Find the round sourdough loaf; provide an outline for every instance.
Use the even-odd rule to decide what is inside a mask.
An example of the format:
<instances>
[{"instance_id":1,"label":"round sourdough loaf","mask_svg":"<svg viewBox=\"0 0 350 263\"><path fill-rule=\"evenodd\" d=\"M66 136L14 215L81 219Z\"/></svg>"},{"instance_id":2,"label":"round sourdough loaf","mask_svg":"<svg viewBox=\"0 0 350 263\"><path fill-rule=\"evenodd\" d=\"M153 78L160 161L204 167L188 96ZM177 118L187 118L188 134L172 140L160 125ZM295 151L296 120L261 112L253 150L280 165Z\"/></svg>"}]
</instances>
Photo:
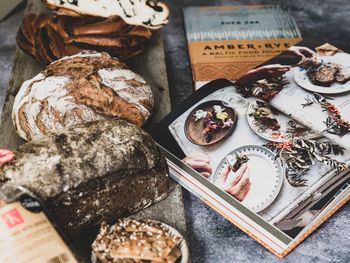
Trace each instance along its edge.
<instances>
[{"instance_id":1,"label":"round sourdough loaf","mask_svg":"<svg viewBox=\"0 0 350 263\"><path fill-rule=\"evenodd\" d=\"M69 57L65 57L50 64L47 68L32 79L24 82L17 95L14 102L12 116L15 128L20 136L26 140L52 132L64 127L69 127L79 124L98 120L123 118L134 124L141 126L146 122L152 111L154 103L151 88L141 76L128 69L126 65L117 59L111 57L106 53L83 52Z\"/></svg>"}]
</instances>

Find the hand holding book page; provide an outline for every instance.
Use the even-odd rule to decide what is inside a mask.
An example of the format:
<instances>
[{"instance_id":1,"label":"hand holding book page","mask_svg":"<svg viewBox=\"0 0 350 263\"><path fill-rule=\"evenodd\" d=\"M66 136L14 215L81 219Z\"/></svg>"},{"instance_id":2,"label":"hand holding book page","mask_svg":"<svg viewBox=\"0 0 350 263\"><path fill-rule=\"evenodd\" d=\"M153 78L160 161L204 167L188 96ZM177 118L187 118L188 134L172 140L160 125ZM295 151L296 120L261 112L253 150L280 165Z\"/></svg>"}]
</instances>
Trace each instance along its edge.
<instances>
[{"instance_id":1,"label":"hand holding book page","mask_svg":"<svg viewBox=\"0 0 350 263\"><path fill-rule=\"evenodd\" d=\"M242 86L248 85L250 83L261 79L267 76L276 78L281 76L290 70L290 66L286 65L276 64L271 64L273 65L268 65L259 67L255 69L249 71L236 82L237 85Z\"/></svg>"},{"instance_id":2,"label":"hand holding book page","mask_svg":"<svg viewBox=\"0 0 350 263\"><path fill-rule=\"evenodd\" d=\"M244 163L237 171L236 173L232 171L232 168L228 164L222 173L218 177L214 184L237 199L237 200L242 202L245 198L249 192L251 184L249 177L249 168L247 163Z\"/></svg>"},{"instance_id":3,"label":"hand holding book page","mask_svg":"<svg viewBox=\"0 0 350 263\"><path fill-rule=\"evenodd\" d=\"M301 60L309 59L315 61L317 57L315 52L312 50L306 47L300 46L293 46L288 49L287 50L286 52L292 55L298 56Z\"/></svg>"},{"instance_id":4,"label":"hand holding book page","mask_svg":"<svg viewBox=\"0 0 350 263\"><path fill-rule=\"evenodd\" d=\"M12 151L4 149L0 149L0 166L10 161L14 158L14 153Z\"/></svg>"},{"instance_id":5,"label":"hand holding book page","mask_svg":"<svg viewBox=\"0 0 350 263\"><path fill-rule=\"evenodd\" d=\"M220 188L240 201L243 201L247 195L250 189L251 184L249 178L249 171L247 163L243 163L235 173L229 164L227 165L223 172L219 175L217 179L214 183L216 185ZM205 177L208 178L212 175L212 168L210 165L210 159L208 155L204 152L194 151L187 155L183 160L184 164L185 163L197 171Z\"/></svg>"},{"instance_id":6,"label":"hand holding book page","mask_svg":"<svg viewBox=\"0 0 350 263\"><path fill-rule=\"evenodd\" d=\"M239 79L236 82L237 85L242 86L246 85L257 80L268 77L280 77L291 69L291 65L272 64L270 65L262 66L255 69L250 70L244 75ZM286 51L288 54L293 55L299 57L302 61L307 60L312 60L312 61L316 60L316 53L310 49L306 47L297 46L293 46Z\"/></svg>"},{"instance_id":7,"label":"hand holding book page","mask_svg":"<svg viewBox=\"0 0 350 263\"><path fill-rule=\"evenodd\" d=\"M182 161L205 177L208 178L212 173L212 168L210 165L210 159L208 155L206 153L198 151L193 151L185 157Z\"/></svg>"}]
</instances>

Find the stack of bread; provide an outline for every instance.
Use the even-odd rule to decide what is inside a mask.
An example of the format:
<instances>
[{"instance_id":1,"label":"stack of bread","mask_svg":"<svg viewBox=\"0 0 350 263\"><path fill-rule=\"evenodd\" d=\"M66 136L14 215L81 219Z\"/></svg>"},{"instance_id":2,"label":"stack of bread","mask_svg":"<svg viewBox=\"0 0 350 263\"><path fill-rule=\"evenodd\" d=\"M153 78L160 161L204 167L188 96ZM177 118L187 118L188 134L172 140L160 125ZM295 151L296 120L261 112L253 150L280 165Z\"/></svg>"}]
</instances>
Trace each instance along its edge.
<instances>
[{"instance_id":1,"label":"stack of bread","mask_svg":"<svg viewBox=\"0 0 350 263\"><path fill-rule=\"evenodd\" d=\"M20 48L28 54L32 56L38 61L46 65L60 58L78 53L84 50L92 50L105 52L124 60L142 53L146 48L150 41L152 35L152 31L161 27L168 22L169 10L163 3L159 2L155 4L151 1L121 1L111 0L93 1L89 0L71 1L58 1L46 0L45 3L53 10L54 14L49 16L45 14L29 14L25 17L21 26L17 34L17 43Z\"/></svg>"},{"instance_id":2,"label":"stack of bread","mask_svg":"<svg viewBox=\"0 0 350 263\"><path fill-rule=\"evenodd\" d=\"M27 14L24 19L22 25L17 34L17 42L20 48L33 57L39 62L46 64L50 63L65 56L75 54L85 49L103 51L107 52L111 55L123 59L127 59L143 52L147 46L151 38L152 34L150 30L144 27L127 25L120 17L101 18L91 17L77 17L57 16L53 17L42 14L38 15L32 14Z\"/></svg>"}]
</instances>

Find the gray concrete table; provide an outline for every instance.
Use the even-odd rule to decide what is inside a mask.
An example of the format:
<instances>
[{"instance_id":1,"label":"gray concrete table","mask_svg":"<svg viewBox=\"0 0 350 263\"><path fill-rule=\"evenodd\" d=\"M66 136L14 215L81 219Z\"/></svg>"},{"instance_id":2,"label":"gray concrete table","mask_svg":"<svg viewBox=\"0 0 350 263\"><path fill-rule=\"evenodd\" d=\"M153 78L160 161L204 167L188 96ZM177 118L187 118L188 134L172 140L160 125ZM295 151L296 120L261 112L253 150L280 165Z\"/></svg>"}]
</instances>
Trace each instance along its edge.
<instances>
[{"instance_id":1,"label":"gray concrete table","mask_svg":"<svg viewBox=\"0 0 350 263\"><path fill-rule=\"evenodd\" d=\"M344 207L284 259L281 261L241 231L186 191L184 191L189 243L191 251L192 261L200 263L211 262L223 263L230 262L296 262L300 263L309 262L350 262L350 203ZM192 93L192 82L181 12L182 6L203 5L277 3L290 8L304 37L308 36L321 38L334 44L350 43L350 4L348 0L334 0L330 1L318 0L305 1L301 0L259 1L248 0L236 1L211 0L207 1L191 0L167 0L171 10L171 21L165 30L166 58L173 105L176 105ZM0 23L0 105L2 105L7 86L15 49L15 33L23 15L23 10L19 10L4 21Z\"/></svg>"}]
</instances>

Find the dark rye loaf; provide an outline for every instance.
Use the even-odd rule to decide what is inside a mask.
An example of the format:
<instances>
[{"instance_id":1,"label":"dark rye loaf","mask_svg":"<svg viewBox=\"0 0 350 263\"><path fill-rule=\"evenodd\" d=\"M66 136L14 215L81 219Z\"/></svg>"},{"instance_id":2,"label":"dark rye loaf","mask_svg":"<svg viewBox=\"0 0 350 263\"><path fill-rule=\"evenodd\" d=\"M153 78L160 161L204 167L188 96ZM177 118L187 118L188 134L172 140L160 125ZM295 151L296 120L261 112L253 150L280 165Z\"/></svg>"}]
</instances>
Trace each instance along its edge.
<instances>
[{"instance_id":1,"label":"dark rye loaf","mask_svg":"<svg viewBox=\"0 0 350 263\"><path fill-rule=\"evenodd\" d=\"M84 124L35 139L21 146L15 153L15 157L11 162L0 168L0 173L4 180L10 180L13 184L23 186L32 191L43 200L54 219L70 237L78 236L82 231L96 227L104 220L110 221L118 218L127 216L148 206L166 197L169 190L169 181L167 164L158 147L149 135L136 126L123 120L105 121L106 120Z\"/></svg>"}]
</instances>

